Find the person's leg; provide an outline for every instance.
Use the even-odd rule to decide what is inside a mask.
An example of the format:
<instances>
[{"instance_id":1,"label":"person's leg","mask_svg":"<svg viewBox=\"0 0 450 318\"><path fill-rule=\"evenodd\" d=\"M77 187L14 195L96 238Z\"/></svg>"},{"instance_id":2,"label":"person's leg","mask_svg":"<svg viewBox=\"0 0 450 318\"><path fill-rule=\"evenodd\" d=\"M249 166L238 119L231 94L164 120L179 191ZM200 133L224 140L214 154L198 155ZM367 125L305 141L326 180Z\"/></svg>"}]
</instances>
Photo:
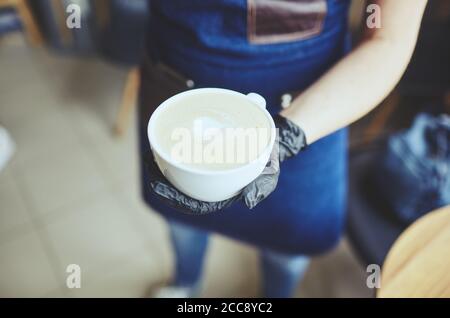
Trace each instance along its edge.
<instances>
[{"instance_id":1,"label":"person's leg","mask_svg":"<svg viewBox=\"0 0 450 318\"><path fill-rule=\"evenodd\" d=\"M268 250L261 250L261 261L263 284L263 290L265 297L272 298L287 298L292 296L308 266L309 262L309 257L301 255L291 255L283 254Z\"/></svg>"},{"instance_id":2,"label":"person's leg","mask_svg":"<svg viewBox=\"0 0 450 318\"><path fill-rule=\"evenodd\" d=\"M208 233L178 222L173 221L169 221L169 230L174 253L174 276L172 281L171 288L180 288L187 292L188 296L194 296L198 291L204 260L205 253L207 248L208 240Z\"/></svg>"}]
</instances>

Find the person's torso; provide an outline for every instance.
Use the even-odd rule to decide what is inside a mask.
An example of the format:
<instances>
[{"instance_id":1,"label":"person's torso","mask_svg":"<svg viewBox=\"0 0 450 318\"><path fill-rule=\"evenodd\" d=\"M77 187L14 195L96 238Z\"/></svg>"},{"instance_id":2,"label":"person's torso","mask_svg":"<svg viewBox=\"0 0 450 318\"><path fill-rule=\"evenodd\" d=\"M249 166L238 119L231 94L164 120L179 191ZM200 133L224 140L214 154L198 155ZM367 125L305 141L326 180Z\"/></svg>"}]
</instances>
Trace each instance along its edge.
<instances>
[{"instance_id":1,"label":"person's torso","mask_svg":"<svg viewBox=\"0 0 450 318\"><path fill-rule=\"evenodd\" d=\"M148 43L164 50L164 54L181 54L194 58L200 58L204 61L226 65L255 65L284 63L300 59L313 57L316 52L333 49L343 44L347 31L347 14L350 0L189 0L150 0L151 8L150 29Z\"/></svg>"}]
</instances>

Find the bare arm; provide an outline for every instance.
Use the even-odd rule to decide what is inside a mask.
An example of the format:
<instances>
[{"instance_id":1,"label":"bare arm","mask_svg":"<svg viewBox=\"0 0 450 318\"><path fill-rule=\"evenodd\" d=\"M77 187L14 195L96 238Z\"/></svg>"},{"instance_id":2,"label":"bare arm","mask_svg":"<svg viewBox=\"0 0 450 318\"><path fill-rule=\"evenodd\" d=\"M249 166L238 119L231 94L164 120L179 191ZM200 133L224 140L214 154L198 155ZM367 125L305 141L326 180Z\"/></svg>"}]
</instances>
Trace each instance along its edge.
<instances>
[{"instance_id":1,"label":"bare arm","mask_svg":"<svg viewBox=\"0 0 450 318\"><path fill-rule=\"evenodd\" d=\"M370 2L378 4L381 8L381 29L366 29L363 39L358 46L297 98L292 103L290 107L282 111L281 114L291 120L302 128L306 135L308 143L312 143L321 138L359 119L378 105L393 89L399 81L407 66L413 53L427 0L378 0Z\"/></svg>"}]
</instances>

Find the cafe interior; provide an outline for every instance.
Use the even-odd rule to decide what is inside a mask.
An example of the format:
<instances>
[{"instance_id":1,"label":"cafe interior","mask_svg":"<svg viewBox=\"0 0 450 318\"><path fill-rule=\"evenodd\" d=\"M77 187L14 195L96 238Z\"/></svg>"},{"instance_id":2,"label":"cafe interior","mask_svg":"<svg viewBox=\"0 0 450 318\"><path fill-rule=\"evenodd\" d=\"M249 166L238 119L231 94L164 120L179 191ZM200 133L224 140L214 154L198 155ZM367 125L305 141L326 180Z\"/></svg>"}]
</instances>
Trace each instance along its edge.
<instances>
[{"instance_id":1,"label":"cafe interior","mask_svg":"<svg viewBox=\"0 0 450 318\"><path fill-rule=\"evenodd\" d=\"M139 68L150 9L147 0L0 0L0 297L151 297L156 288L169 284L174 270L174 258L165 219L145 204L141 198L139 156L137 137ZM337 246L325 253L313 257L301 283L296 289L295 297L360 298L391 297L450 297L450 252L450 120L450 0L429 0L415 51L406 72L394 90L375 110L351 125L349 141L349 188L344 235ZM260 297L262 284L257 247L214 233L208 250L199 297ZM353 0L349 19L352 36L357 41L365 13L365 1ZM68 28L65 23L71 11L66 8L73 3L81 10L81 28ZM76 287L69 283L77 271L82 277Z\"/></svg>"}]
</instances>

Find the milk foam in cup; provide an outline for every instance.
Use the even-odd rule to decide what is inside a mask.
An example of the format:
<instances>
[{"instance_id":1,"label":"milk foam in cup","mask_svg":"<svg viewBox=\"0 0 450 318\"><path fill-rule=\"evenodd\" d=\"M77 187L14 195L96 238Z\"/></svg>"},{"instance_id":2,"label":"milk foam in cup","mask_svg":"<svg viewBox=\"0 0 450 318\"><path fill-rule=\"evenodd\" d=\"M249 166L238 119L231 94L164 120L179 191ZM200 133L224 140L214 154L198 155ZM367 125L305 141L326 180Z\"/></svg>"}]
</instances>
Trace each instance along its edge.
<instances>
[{"instance_id":1,"label":"milk foam in cup","mask_svg":"<svg viewBox=\"0 0 450 318\"><path fill-rule=\"evenodd\" d=\"M155 111L150 118L148 126L148 134L150 145L159 168L167 179L178 189L191 197L205 201L219 201L232 197L261 173L269 158L275 139L275 127L272 118L265 108L265 100L259 95L253 93L246 95L230 90L215 88L204 88L187 91L176 95L163 102Z\"/></svg>"}]
</instances>

